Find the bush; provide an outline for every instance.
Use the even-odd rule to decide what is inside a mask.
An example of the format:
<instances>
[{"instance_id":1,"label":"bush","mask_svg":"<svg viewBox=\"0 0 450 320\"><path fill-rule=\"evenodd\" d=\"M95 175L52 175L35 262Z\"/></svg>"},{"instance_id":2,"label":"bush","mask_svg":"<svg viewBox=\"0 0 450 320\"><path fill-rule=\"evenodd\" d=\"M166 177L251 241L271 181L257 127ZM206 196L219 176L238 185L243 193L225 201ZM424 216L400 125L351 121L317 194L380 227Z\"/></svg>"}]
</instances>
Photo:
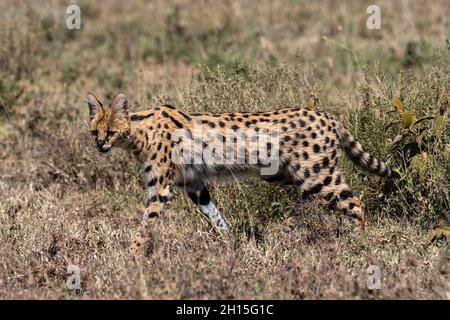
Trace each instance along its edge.
<instances>
[{"instance_id":1,"label":"bush","mask_svg":"<svg viewBox=\"0 0 450 320\"><path fill-rule=\"evenodd\" d=\"M395 187L388 196L380 195L380 179L365 179L358 173L359 184L369 182L365 194L371 210L397 216L407 216L418 222L422 227L429 228L442 223L450 209L448 193L450 186L450 127L448 123L450 82L446 73L440 69L425 72L421 75L406 73L400 75L398 81L392 81L383 76L373 77L373 81L367 80L361 88L363 101L362 107L354 111L350 119L358 138L367 149L385 159L402 177L395 182ZM378 201L382 196L384 201Z\"/></svg>"}]
</instances>

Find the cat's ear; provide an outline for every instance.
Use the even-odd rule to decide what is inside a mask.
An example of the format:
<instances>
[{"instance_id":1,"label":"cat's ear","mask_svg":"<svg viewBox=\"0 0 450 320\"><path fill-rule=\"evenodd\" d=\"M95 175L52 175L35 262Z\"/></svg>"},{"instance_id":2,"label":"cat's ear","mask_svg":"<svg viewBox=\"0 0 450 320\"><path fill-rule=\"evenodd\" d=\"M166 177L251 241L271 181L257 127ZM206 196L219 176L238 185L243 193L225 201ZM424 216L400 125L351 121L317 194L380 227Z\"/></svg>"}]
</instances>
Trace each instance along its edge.
<instances>
[{"instance_id":1,"label":"cat's ear","mask_svg":"<svg viewBox=\"0 0 450 320\"><path fill-rule=\"evenodd\" d=\"M126 118L128 118L128 102L127 97L124 93L119 93L115 97L111 106L111 109L114 114L122 116Z\"/></svg>"},{"instance_id":2,"label":"cat's ear","mask_svg":"<svg viewBox=\"0 0 450 320\"><path fill-rule=\"evenodd\" d=\"M91 93L89 93L87 97L88 104L89 108L90 119L92 120L99 109L103 106L101 102Z\"/></svg>"}]
</instances>

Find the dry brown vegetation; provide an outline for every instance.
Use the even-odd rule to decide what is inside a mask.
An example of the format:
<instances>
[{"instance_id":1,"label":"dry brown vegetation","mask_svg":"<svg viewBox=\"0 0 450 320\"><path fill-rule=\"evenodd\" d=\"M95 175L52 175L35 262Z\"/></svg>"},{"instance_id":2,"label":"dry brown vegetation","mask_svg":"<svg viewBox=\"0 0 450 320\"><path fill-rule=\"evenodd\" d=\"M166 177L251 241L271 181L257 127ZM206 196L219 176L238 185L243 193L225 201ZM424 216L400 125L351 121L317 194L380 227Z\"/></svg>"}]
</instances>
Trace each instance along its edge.
<instances>
[{"instance_id":1,"label":"dry brown vegetation","mask_svg":"<svg viewBox=\"0 0 450 320\"><path fill-rule=\"evenodd\" d=\"M449 223L450 131L445 93L450 91L449 66L450 8L445 1L378 1L382 11L382 29L371 31L365 27L367 3L360 1L162 1L80 1L83 29L72 32L65 27L65 1L30 2L13 0L0 2L0 298L105 299L247 298L304 299L427 298L450 299L450 250L446 236L431 242L426 238L429 231ZM382 181L345 163L351 184L366 203L370 214L366 234L356 233L349 225L340 223L339 214L311 202L302 204L295 189L276 187L253 180L212 184L212 195L234 229L232 237L222 238L180 192L170 207L171 213L155 224L151 244L145 256L136 261L128 250L130 238L140 220L144 193L139 182L139 169L133 159L119 150L103 158L94 148L87 132L88 113L85 98L88 90L108 99L121 90L127 93L134 111L162 102L171 103L187 111L267 110L289 105L311 105L311 94L318 98L317 108L337 113L370 151L389 161L403 176L395 190L386 191ZM66 288L67 267L72 264L81 268L81 290L73 291ZM381 290L367 290L367 266L378 265L382 273ZM406 110L418 118L430 117L418 126L403 129ZM396 111L391 102L396 96L404 104L402 112ZM435 119L443 113L444 125L437 131ZM419 146L413 154L409 145Z\"/></svg>"}]
</instances>

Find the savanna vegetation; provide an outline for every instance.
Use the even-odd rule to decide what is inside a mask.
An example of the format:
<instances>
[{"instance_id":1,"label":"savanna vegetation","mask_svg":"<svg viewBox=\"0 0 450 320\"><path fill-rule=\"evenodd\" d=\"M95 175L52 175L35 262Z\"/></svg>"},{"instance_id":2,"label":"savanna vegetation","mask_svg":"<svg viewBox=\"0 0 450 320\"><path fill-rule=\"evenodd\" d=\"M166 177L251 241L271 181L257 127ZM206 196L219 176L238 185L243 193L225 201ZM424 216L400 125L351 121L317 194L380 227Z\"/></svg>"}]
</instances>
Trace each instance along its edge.
<instances>
[{"instance_id":1,"label":"savanna vegetation","mask_svg":"<svg viewBox=\"0 0 450 320\"><path fill-rule=\"evenodd\" d=\"M80 1L82 30L66 29L66 1L3 1L0 7L0 298L103 299L107 298L136 299L228 299L245 298L306 299L425 298L450 299L450 199L450 77L450 8L447 1L379 1L382 22L379 31L366 28L366 1L190 1ZM130 239L141 219L145 194L140 183L140 169L132 158L119 150L105 156L98 153L89 137L86 96L89 90L109 101L117 92L126 92L133 110L141 110L159 103L169 103L187 111L260 111L295 105L329 111L337 115L370 152L385 160L402 176L393 184L362 171L347 160L344 165L350 183L366 205L368 224L364 235L341 221L339 213L325 208L314 201L303 202L296 188L278 187L254 180L212 183L212 195L233 228L232 237L221 237L181 192L169 206L170 212L153 226L152 244L144 256L136 260L129 251ZM73 291L66 286L68 265L80 267L82 288ZM368 290L368 266L377 265L381 272L381 290Z\"/></svg>"}]
</instances>

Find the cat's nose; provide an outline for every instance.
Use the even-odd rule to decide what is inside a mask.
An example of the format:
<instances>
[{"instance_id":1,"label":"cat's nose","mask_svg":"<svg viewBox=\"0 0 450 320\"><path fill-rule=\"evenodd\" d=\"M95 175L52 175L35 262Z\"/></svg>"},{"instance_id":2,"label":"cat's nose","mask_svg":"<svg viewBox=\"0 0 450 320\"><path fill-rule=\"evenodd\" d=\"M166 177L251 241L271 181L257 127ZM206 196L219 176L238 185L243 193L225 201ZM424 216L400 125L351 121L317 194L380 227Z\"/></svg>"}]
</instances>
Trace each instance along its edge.
<instances>
[{"instance_id":1,"label":"cat's nose","mask_svg":"<svg viewBox=\"0 0 450 320\"><path fill-rule=\"evenodd\" d=\"M97 147L101 149L105 144L105 140L97 140Z\"/></svg>"}]
</instances>

